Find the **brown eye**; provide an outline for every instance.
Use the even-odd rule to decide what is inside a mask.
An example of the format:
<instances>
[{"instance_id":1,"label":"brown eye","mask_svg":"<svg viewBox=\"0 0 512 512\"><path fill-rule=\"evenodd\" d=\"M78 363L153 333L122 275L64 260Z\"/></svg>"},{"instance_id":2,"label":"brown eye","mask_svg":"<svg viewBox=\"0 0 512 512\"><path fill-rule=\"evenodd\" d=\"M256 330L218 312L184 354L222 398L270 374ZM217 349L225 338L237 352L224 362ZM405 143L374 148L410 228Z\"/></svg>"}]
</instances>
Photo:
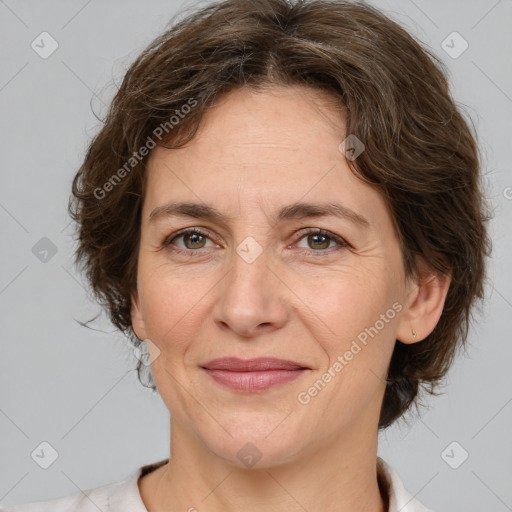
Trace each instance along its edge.
<instances>
[{"instance_id":1,"label":"brown eye","mask_svg":"<svg viewBox=\"0 0 512 512\"><path fill-rule=\"evenodd\" d=\"M194 232L182 235L185 246L189 249L196 249L204 247L204 244L207 238L203 236L204 235Z\"/></svg>"},{"instance_id":2,"label":"brown eye","mask_svg":"<svg viewBox=\"0 0 512 512\"><path fill-rule=\"evenodd\" d=\"M328 249L331 241L327 236L319 234L311 234L307 236L307 240L310 247L314 249Z\"/></svg>"},{"instance_id":3,"label":"brown eye","mask_svg":"<svg viewBox=\"0 0 512 512\"><path fill-rule=\"evenodd\" d=\"M191 254L200 249L207 248L206 243L207 241L211 241L210 237L206 234L196 229L185 229L171 236L164 241L163 245L177 252L188 252ZM183 241L179 244L175 242L182 240Z\"/></svg>"},{"instance_id":4,"label":"brown eye","mask_svg":"<svg viewBox=\"0 0 512 512\"><path fill-rule=\"evenodd\" d=\"M304 238L306 241L307 247L301 247L312 253L316 253L331 252L330 249L335 250L350 246L347 242L340 237L327 231L319 229L306 231L300 239L301 242ZM334 246L330 244L334 242Z\"/></svg>"}]
</instances>

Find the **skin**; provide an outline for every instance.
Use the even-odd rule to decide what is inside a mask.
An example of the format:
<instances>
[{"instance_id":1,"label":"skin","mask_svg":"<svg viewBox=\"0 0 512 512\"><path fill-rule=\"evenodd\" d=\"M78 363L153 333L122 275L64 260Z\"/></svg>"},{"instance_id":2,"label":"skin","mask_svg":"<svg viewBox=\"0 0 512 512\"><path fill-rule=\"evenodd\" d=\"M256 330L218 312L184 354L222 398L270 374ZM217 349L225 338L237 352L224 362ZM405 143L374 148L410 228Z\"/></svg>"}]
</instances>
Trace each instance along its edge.
<instances>
[{"instance_id":1,"label":"skin","mask_svg":"<svg viewBox=\"0 0 512 512\"><path fill-rule=\"evenodd\" d=\"M420 342L433 330L441 315L450 278L435 275L424 264L420 281L405 278L399 241L384 200L377 191L354 176L338 146L344 138L344 114L333 109L326 94L299 86L259 91L237 90L224 96L204 116L198 133L186 147L172 151L157 146L149 157L147 189L142 214L137 287L132 296L132 325L139 339L150 339L159 352L150 348L153 379L171 415L171 458L169 463L139 480L140 493L148 511L210 511L385 511L378 487L376 466L379 413L385 389L384 381L396 338L406 343ZM256 393L239 393L216 383L200 366L213 358L228 356L251 357L270 356L297 361L311 368L295 380ZM374 325L396 302L402 308L307 405L298 402L298 394L309 389L350 347L364 329ZM365 217L370 225L365 229L349 220L331 216L271 222L274 211L299 200L315 203L337 202ZM188 217L163 217L149 223L150 211L170 201L189 201L210 204L232 219L225 223ZM262 253L250 264L235 251L248 235L260 245ZM262 458L252 467L247 467L236 455L249 442L256 446ZM203 239L183 236L163 247L163 242L179 230L191 227L209 231ZM349 246L338 245L335 238L308 236L304 228L321 228L349 242ZM193 257L172 251L172 246L197 255Z\"/></svg>"}]
</instances>

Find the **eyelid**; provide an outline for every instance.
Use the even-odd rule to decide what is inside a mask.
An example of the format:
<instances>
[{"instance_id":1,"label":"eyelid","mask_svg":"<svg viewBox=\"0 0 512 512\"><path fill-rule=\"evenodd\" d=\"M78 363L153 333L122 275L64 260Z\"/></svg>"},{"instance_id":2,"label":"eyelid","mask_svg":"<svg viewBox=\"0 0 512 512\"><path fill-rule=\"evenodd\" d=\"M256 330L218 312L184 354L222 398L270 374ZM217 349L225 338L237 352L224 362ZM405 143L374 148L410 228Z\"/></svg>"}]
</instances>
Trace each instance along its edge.
<instances>
[{"instance_id":1,"label":"eyelid","mask_svg":"<svg viewBox=\"0 0 512 512\"><path fill-rule=\"evenodd\" d=\"M338 249L345 248L353 248L353 246L344 238L328 230L320 228L313 228L304 228L298 232L297 237L296 243L300 241L303 238L308 235L314 235L316 234L328 237L337 243L339 245L337 247L333 247L325 250L301 249L309 253L320 254L327 254Z\"/></svg>"},{"instance_id":2,"label":"eyelid","mask_svg":"<svg viewBox=\"0 0 512 512\"><path fill-rule=\"evenodd\" d=\"M343 248L352 248L352 245L345 239L328 230L314 227L306 227L298 231L296 235L296 241L291 245L295 244L308 235L314 235L316 234L328 237L337 243L337 247L333 247L323 250L317 250L300 248L300 250L305 251L309 254L321 255L322 254L329 254L333 251ZM201 227L187 227L189 228L184 228L170 235L163 240L162 247L164 248L172 244L173 241L178 238L190 234L199 234L211 240L214 244L217 237L208 229ZM196 249L184 249L174 246L173 251L189 254L199 253L202 248Z\"/></svg>"},{"instance_id":3,"label":"eyelid","mask_svg":"<svg viewBox=\"0 0 512 512\"><path fill-rule=\"evenodd\" d=\"M165 247L169 245L177 238L190 234L198 234L203 236L209 239L216 244L215 239L217 238L212 232L205 228L191 227L187 227L189 228L184 228L178 231L173 233L164 239L162 246ZM177 248L183 251L191 252L194 250L188 250Z\"/></svg>"}]
</instances>

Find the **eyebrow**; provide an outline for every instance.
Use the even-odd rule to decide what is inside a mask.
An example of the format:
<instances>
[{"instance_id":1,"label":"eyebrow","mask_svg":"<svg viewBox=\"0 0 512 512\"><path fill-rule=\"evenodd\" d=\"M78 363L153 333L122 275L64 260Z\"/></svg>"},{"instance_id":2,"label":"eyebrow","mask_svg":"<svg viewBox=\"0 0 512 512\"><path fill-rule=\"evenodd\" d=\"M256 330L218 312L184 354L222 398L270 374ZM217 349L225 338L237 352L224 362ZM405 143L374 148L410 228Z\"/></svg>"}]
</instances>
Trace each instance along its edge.
<instances>
[{"instance_id":1,"label":"eyebrow","mask_svg":"<svg viewBox=\"0 0 512 512\"><path fill-rule=\"evenodd\" d=\"M345 219L350 221L362 228L367 228L371 225L367 219L358 213L340 204L331 202L325 203L315 203L297 202L284 207L275 214L272 219L276 223L288 220L329 216ZM171 202L153 209L149 216L149 222L151 223L162 217L177 216L183 216L212 221L221 224L227 224L236 219L221 212L212 206L205 204L189 202Z\"/></svg>"}]
</instances>

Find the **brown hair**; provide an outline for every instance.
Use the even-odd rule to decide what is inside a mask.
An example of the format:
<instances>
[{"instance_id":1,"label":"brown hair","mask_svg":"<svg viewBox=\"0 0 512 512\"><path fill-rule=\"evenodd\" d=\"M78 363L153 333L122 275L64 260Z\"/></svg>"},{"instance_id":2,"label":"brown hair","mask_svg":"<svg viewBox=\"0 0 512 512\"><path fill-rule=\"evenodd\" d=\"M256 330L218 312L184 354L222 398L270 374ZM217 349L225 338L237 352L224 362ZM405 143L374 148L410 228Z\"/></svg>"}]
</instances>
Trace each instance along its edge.
<instances>
[{"instance_id":1,"label":"brown hair","mask_svg":"<svg viewBox=\"0 0 512 512\"><path fill-rule=\"evenodd\" d=\"M126 334L134 346L140 343L131 327L130 294L135 288L140 227L148 150L156 144L179 147L191 140L206 109L221 95L236 88L300 84L328 92L346 111L346 134L353 134L365 144L365 151L352 163L353 173L379 190L387 203L400 238L406 276L417 276L418 254L435 272L451 274L451 282L442 315L433 332L423 341L408 345L397 340L390 364L379 424L382 429L401 416L417 399L420 385L431 394L447 372L458 346L464 346L476 299L483 298L485 259L491 248L486 229L487 214L481 188L479 159L474 136L451 97L441 62L396 23L368 4L330 0L224 0L188 14L149 45L129 68L108 112L103 126L91 143L83 163L73 181L69 212L78 225L78 245L75 257L88 279L95 297L108 312L114 325ZM140 382L143 368L140 361L137 368Z\"/></svg>"}]
</instances>

